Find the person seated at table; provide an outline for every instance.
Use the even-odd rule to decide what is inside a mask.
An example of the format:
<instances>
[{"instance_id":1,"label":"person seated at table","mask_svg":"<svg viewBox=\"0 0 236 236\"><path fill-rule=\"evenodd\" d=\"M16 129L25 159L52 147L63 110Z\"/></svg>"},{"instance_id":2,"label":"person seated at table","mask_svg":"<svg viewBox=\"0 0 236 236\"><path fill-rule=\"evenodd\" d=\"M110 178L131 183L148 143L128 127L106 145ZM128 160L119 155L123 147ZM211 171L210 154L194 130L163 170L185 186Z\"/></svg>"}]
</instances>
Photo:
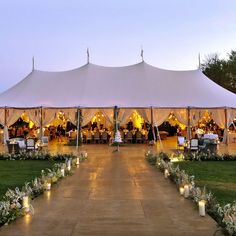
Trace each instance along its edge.
<instances>
[{"instance_id":1,"label":"person seated at table","mask_svg":"<svg viewBox=\"0 0 236 236\"><path fill-rule=\"evenodd\" d=\"M54 139L56 135L55 134L55 130L51 128L50 129L50 140Z\"/></svg>"},{"instance_id":2,"label":"person seated at table","mask_svg":"<svg viewBox=\"0 0 236 236\"><path fill-rule=\"evenodd\" d=\"M62 135L63 127L60 125L58 125L56 131L56 136L58 141L61 142L62 142Z\"/></svg>"},{"instance_id":3,"label":"person seated at table","mask_svg":"<svg viewBox=\"0 0 236 236\"><path fill-rule=\"evenodd\" d=\"M24 138L26 138L29 132L29 130L25 125L23 128L23 132Z\"/></svg>"},{"instance_id":4,"label":"person seated at table","mask_svg":"<svg viewBox=\"0 0 236 236\"><path fill-rule=\"evenodd\" d=\"M16 133L16 137L22 137L23 135L23 131L22 127L18 127Z\"/></svg>"},{"instance_id":5,"label":"person seated at table","mask_svg":"<svg viewBox=\"0 0 236 236\"><path fill-rule=\"evenodd\" d=\"M69 134L69 138L68 136L69 140L70 141L76 140L77 136L77 129L76 131L74 127L73 129L68 132Z\"/></svg>"},{"instance_id":6,"label":"person seated at table","mask_svg":"<svg viewBox=\"0 0 236 236\"><path fill-rule=\"evenodd\" d=\"M27 137L34 138L36 137L36 133L34 129L32 127L29 131L28 135L27 136Z\"/></svg>"},{"instance_id":7,"label":"person seated at table","mask_svg":"<svg viewBox=\"0 0 236 236\"><path fill-rule=\"evenodd\" d=\"M45 128L44 132L44 136L48 136L49 137L50 136L50 132L48 128Z\"/></svg>"}]
</instances>

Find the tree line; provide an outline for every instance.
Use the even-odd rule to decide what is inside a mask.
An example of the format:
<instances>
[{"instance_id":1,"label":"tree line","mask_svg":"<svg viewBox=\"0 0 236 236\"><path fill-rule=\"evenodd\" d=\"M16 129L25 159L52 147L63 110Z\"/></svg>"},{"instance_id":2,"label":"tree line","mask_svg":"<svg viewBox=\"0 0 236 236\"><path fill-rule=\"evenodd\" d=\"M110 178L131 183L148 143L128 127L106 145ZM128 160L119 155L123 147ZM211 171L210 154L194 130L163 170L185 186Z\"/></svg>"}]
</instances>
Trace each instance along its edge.
<instances>
[{"instance_id":1,"label":"tree line","mask_svg":"<svg viewBox=\"0 0 236 236\"><path fill-rule=\"evenodd\" d=\"M235 93L236 93L236 51L232 50L228 55L229 56L225 59L220 59L218 54L217 53L206 56L204 60L201 64L201 68L204 74L212 80L223 87Z\"/></svg>"}]
</instances>

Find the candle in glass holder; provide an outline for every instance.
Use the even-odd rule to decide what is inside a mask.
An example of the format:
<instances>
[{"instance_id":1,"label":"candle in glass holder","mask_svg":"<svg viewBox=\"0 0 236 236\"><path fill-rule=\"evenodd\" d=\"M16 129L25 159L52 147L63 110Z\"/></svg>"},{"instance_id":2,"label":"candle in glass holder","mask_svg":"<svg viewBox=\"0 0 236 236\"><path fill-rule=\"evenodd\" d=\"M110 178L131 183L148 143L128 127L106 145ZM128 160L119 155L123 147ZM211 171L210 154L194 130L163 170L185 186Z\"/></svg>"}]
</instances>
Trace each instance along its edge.
<instances>
[{"instance_id":1,"label":"candle in glass holder","mask_svg":"<svg viewBox=\"0 0 236 236\"><path fill-rule=\"evenodd\" d=\"M70 159L67 163L67 170L70 171L71 169L71 161Z\"/></svg>"},{"instance_id":2,"label":"candle in glass holder","mask_svg":"<svg viewBox=\"0 0 236 236\"><path fill-rule=\"evenodd\" d=\"M184 187L180 187L179 190L181 196L185 195L184 194Z\"/></svg>"},{"instance_id":3,"label":"candle in glass holder","mask_svg":"<svg viewBox=\"0 0 236 236\"><path fill-rule=\"evenodd\" d=\"M49 183L46 183L46 190L49 191L51 190L51 183L47 182Z\"/></svg>"},{"instance_id":4,"label":"candle in glass holder","mask_svg":"<svg viewBox=\"0 0 236 236\"><path fill-rule=\"evenodd\" d=\"M79 165L80 163L80 158L78 156L76 159L76 165Z\"/></svg>"},{"instance_id":5,"label":"candle in glass holder","mask_svg":"<svg viewBox=\"0 0 236 236\"><path fill-rule=\"evenodd\" d=\"M168 170L166 169L165 168L164 174L165 178L168 178L169 174Z\"/></svg>"},{"instance_id":6,"label":"candle in glass holder","mask_svg":"<svg viewBox=\"0 0 236 236\"><path fill-rule=\"evenodd\" d=\"M61 170L61 176L64 177L65 177L65 169L63 167Z\"/></svg>"},{"instance_id":7,"label":"candle in glass holder","mask_svg":"<svg viewBox=\"0 0 236 236\"><path fill-rule=\"evenodd\" d=\"M199 207L199 215L201 216L205 216L205 201L204 200L200 200L198 203Z\"/></svg>"},{"instance_id":8,"label":"candle in glass holder","mask_svg":"<svg viewBox=\"0 0 236 236\"><path fill-rule=\"evenodd\" d=\"M30 208L29 201L29 197L27 196L23 196L22 202L23 200L22 204L24 209L26 213L29 212Z\"/></svg>"},{"instance_id":9,"label":"candle in glass holder","mask_svg":"<svg viewBox=\"0 0 236 236\"><path fill-rule=\"evenodd\" d=\"M187 198L189 197L189 185L185 184L187 185L184 185L184 197Z\"/></svg>"}]
</instances>

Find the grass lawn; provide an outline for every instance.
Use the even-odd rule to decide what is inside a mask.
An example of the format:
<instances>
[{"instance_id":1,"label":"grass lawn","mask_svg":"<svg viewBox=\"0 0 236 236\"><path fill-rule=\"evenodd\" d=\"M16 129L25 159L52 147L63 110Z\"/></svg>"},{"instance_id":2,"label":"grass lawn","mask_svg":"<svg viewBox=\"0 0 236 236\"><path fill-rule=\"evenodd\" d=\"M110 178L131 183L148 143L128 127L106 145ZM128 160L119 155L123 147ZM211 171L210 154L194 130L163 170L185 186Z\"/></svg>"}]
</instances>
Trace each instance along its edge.
<instances>
[{"instance_id":1,"label":"grass lawn","mask_svg":"<svg viewBox=\"0 0 236 236\"><path fill-rule=\"evenodd\" d=\"M191 162L190 160L185 162L179 162L180 169L185 169L188 174L194 175L197 186L206 186L207 189L213 192L217 200L221 204L226 204L231 202L236 201L236 161L227 161L223 162L219 161L209 161L199 162L195 161Z\"/></svg>"},{"instance_id":2,"label":"grass lawn","mask_svg":"<svg viewBox=\"0 0 236 236\"><path fill-rule=\"evenodd\" d=\"M44 160L38 160L10 161L0 160L0 200L7 190L9 188L13 189L14 188L23 186L25 182L29 181L40 175L42 169L51 168L54 164L56 162Z\"/></svg>"}]
</instances>

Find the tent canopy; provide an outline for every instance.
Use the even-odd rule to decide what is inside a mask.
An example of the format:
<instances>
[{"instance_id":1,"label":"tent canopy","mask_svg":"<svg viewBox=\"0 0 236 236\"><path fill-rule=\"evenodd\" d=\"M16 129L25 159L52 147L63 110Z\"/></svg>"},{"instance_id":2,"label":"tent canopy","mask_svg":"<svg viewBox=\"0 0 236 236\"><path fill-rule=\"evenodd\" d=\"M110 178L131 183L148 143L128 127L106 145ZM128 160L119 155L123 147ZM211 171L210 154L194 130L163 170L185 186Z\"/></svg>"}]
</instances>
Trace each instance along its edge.
<instances>
[{"instance_id":1,"label":"tent canopy","mask_svg":"<svg viewBox=\"0 0 236 236\"><path fill-rule=\"evenodd\" d=\"M88 63L83 66L73 70L58 72L49 72L37 70L33 70L28 76L11 88L0 94L0 106L17 107L37 107L41 106L48 107L112 107L116 106L121 107L142 107L175 108L198 107L210 108L219 107L229 107L236 108L236 95L213 82L202 73L200 69L187 71L176 71L161 69L150 65L145 62L123 67L106 67Z\"/></svg>"}]
</instances>

